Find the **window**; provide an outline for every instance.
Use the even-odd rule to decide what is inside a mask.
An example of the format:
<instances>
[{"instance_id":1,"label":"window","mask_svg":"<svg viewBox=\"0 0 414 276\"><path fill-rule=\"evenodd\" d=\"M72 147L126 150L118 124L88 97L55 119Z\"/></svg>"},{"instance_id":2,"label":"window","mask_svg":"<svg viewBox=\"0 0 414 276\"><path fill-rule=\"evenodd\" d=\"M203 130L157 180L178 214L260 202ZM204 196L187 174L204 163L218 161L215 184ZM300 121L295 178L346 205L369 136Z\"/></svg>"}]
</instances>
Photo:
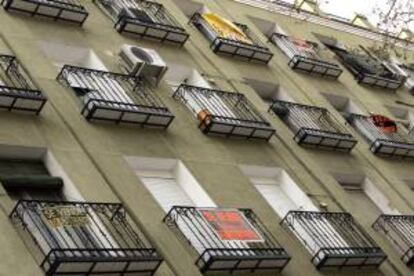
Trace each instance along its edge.
<instances>
[{"instance_id":1,"label":"window","mask_svg":"<svg viewBox=\"0 0 414 276\"><path fill-rule=\"evenodd\" d=\"M376 219L379 215L384 214L399 214L398 210L392 207L386 195L384 195L376 185L368 178L361 174L355 173L334 173L333 176L348 194L349 194L352 201L360 210L364 210L368 217L369 216Z\"/></svg>"}]
</instances>

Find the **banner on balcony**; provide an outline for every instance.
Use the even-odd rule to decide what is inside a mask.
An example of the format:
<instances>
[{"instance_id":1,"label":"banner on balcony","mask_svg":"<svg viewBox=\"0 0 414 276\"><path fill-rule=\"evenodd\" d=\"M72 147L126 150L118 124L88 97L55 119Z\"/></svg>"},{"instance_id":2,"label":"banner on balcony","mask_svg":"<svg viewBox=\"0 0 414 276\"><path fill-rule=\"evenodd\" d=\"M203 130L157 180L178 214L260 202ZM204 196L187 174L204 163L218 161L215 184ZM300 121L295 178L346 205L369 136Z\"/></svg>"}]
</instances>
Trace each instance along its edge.
<instances>
[{"instance_id":1,"label":"banner on balcony","mask_svg":"<svg viewBox=\"0 0 414 276\"><path fill-rule=\"evenodd\" d=\"M371 115L370 118L373 123L378 129L384 133L393 133L397 132L397 124L391 119L382 115Z\"/></svg>"},{"instance_id":2,"label":"banner on balcony","mask_svg":"<svg viewBox=\"0 0 414 276\"><path fill-rule=\"evenodd\" d=\"M201 216L206 222L222 241L233 241L256 242L264 242L264 240L258 231L254 227L247 219L243 213L235 209L211 209L207 208L205 209L197 209Z\"/></svg>"},{"instance_id":3,"label":"banner on balcony","mask_svg":"<svg viewBox=\"0 0 414 276\"><path fill-rule=\"evenodd\" d=\"M293 36L290 40L295 46L298 50L302 52L307 53L313 56L317 54L316 53L313 44L305 40L297 38L293 38Z\"/></svg>"},{"instance_id":4,"label":"banner on balcony","mask_svg":"<svg viewBox=\"0 0 414 276\"><path fill-rule=\"evenodd\" d=\"M48 207L45 207L41 210L44 217L52 228L66 227L70 226L71 227L77 227L86 226L89 224L89 220L88 215L86 211L78 207L74 206L52 206Z\"/></svg>"},{"instance_id":5,"label":"banner on balcony","mask_svg":"<svg viewBox=\"0 0 414 276\"><path fill-rule=\"evenodd\" d=\"M227 19L223 18L216 14L212 13L202 13L202 17L214 30L218 35L218 36L229 39L239 41L244 43L253 44L253 43L243 31L236 25Z\"/></svg>"}]
</instances>

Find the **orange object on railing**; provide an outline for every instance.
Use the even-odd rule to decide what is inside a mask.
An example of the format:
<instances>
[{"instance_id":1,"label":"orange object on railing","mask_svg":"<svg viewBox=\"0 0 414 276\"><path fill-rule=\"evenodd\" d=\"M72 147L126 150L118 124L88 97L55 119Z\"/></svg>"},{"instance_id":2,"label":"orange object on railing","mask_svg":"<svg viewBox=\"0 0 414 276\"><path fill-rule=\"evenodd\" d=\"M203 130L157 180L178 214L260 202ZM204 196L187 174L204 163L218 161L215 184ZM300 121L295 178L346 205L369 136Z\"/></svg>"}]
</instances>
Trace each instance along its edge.
<instances>
[{"instance_id":1,"label":"orange object on railing","mask_svg":"<svg viewBox=\"0 0 414 276\"><path fill-rule=\"evenodd\" d=\"M197 114L198 120L199 120L201 124L206 126L210 125L212 121L211 117L212 115L207 109L203 109Z\"/></svg>"}]
</instances>

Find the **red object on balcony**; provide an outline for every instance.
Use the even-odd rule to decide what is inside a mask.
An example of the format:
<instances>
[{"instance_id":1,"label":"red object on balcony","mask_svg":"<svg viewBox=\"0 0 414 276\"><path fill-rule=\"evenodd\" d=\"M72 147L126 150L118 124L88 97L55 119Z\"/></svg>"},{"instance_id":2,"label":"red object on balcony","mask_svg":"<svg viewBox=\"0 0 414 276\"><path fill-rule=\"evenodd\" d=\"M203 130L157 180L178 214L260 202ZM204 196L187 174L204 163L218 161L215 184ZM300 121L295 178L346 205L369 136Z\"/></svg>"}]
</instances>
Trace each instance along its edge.
<instances>
[{"instance_id":1,"label":"red object on balcony","mask_svg":"<svg viewBox=\"0 0 414 276\"><path fill-rule=\"evenodd\" d=\"M371 115L370 117L374 125L383 132L386 133L393 133L397 132L397 126L395 122L391 119L382 115Z\"/></svg>"}]
</instances>

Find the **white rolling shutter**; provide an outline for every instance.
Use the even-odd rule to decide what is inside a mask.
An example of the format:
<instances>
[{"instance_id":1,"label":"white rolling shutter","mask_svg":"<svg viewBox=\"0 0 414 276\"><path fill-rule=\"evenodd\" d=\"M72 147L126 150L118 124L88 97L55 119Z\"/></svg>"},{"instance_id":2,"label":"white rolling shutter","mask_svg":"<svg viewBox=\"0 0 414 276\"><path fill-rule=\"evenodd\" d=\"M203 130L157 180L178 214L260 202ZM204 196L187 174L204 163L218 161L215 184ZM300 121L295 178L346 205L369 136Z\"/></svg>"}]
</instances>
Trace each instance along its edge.
<instances>
[{"instance_id":1,"label":"white rolling shutter","mask_svg":"<svg viewBox=\"0 0 414 276\"><path fill-rule=\"evenodd\" d=\"M179 186L174 178L152 177L140 177L141 180L166 213L168 213L173 206L195 206L194 202L190 198L180 186Z\"/></svg>"}]
</instances>

